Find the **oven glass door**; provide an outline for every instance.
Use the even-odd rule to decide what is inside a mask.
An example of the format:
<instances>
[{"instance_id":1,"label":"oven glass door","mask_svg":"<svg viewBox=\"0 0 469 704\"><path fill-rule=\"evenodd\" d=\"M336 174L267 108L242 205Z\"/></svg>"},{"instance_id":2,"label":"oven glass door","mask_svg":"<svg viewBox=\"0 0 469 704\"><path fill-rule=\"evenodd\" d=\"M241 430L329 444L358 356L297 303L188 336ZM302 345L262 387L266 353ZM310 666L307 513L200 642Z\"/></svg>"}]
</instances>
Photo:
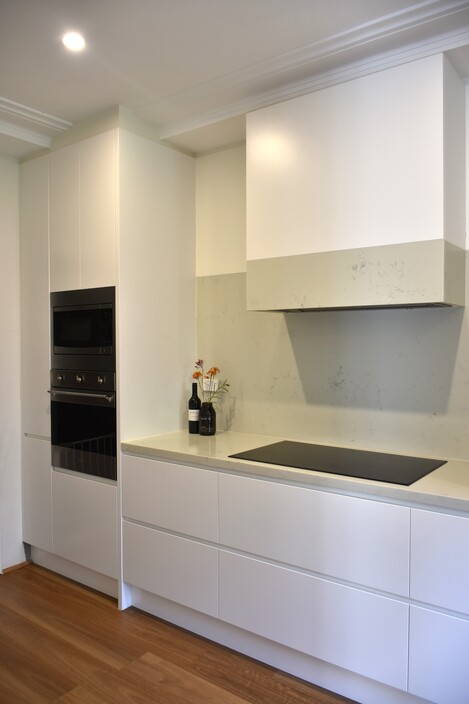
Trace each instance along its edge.
<instances>
[{"instance_id":1,"label":"oven glass door","mask_svg":"<svg viewBox=\"0 0 469 704\"><path fill-rule=\"evenodd\" d=\"M82 391L78 392L51 389L51 430L52 462L53 466L112 480L116 480L116 420L115 393L98 393Z\"/></svg>"}]
</instances>

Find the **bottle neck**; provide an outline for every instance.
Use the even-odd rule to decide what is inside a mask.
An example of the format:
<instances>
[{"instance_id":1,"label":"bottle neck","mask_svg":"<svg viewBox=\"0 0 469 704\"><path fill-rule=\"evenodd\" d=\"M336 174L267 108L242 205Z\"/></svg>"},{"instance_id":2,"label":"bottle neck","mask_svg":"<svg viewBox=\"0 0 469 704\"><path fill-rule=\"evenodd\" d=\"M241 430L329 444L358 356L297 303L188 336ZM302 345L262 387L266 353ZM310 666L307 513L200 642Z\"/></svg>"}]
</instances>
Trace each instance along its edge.
<instances>
[{"instance_id":1,"label":"bottle neck","mask_svg":"<svg viewBox=\"0 0 469 704\"><path fill-rule=\"evenodd\" d=\"M197 396L197 382L193 382L192 385L192 394L193 396Z\"/></svg>"}]
</instances>

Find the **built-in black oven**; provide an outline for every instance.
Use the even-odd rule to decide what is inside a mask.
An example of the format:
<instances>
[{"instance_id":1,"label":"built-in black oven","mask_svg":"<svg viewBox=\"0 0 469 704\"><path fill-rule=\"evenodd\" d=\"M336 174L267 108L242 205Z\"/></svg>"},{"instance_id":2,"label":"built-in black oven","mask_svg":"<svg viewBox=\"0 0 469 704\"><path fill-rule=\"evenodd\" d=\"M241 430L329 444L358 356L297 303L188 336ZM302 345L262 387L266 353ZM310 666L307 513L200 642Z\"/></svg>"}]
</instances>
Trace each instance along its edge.
<instances>
[{"instance_id":1,"label":"built-in black oven","mask_svg":"<svg viewBox=\"0 0 469 704\"><path fill-rule=\"evenodd\" d=\"M115 480L117 464L116 452L116 378L114 287L51 293L51 439L52 465L56 468L66 469L101 478Z\"/></svg>"}]
</instances>

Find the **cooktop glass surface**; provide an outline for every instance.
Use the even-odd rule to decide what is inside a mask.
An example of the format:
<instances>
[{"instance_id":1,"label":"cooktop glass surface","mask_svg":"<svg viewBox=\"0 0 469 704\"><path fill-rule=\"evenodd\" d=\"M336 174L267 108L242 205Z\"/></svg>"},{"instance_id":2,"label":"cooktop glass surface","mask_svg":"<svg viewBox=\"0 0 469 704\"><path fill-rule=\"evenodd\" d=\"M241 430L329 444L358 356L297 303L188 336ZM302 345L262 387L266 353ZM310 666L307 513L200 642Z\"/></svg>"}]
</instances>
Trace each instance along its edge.
<instances>
[{"instance_id":1,"label":"cooktop glass surface","mask_svg":"<svg viewBox=\"0 0 469 704\"><path fill-rule=\"evenodd\" d=\"M334 474L409 486L435 469L445 464L445 460L437 460L384 453L326 446L290 441L282 441L256 448L229 456L235 458Z\"/></svg>"}]
</instances>

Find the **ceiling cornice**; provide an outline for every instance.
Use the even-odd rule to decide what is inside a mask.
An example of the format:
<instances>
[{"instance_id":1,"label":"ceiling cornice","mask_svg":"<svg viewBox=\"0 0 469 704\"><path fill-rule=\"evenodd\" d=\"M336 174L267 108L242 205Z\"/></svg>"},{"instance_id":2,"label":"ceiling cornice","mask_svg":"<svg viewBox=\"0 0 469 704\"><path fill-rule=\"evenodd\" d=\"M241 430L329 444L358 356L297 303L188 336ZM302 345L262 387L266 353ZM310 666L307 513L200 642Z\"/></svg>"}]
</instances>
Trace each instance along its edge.
<instances>
[{"instance_id":1,"label":"ceiling cornice","mask_svg":"<svg viewBox=\"0 0 469 704\"><path fill-rule=\"evenodd\" d=\"M51 137L46 136L37 132L24 128L2 120L0 120L0 135L5 135L28 143L46 148L51 148Z\"/></svg>"},{"instance_id":2,"label":"ceiling cornice","mask_svg":"<svg viewBox=\"0 0 469 704\"><path fill-rule=\"evenodd\" d=\"M235 87L249 91L249 87L271 76L279 83L279 77L296 72L309 73L310 78L283 82L282 86L263 93L250 92L249 97L226 105L219 109L160 126L158 133L159 139L166 139L278 102L310 92L440 52L460 47L469 44L469 1L457 0L442 5L438 0L427 0L400 12L395 13L285 54L281 54L233 73L194 87L177 95L183 97L202 90L212 93ZM356 61L347 61L347 54L373 43L431 23L440 23L448 19L456 24L455 28L412 43ZM343 60L340 67L317 73L319 63L340 55ZM151 105L147 104L138 112L142 117L151 112Z\"/></svg>"},{"instance_id":3,"label":"ceiling cornice","mask_svg":"<svg viewBox=\"0 0 469 704\"><path fill-rule=\"evenodd\" d=\"M63 132L70 128L72 123L67 121L20 104L4 98L0 97L0 113L15 118L19 118L39 127L58 132Z\"/></svg>"},{"instance_id":4,"label":"ceiling cornice","mask_svg":"<svg viewBox=\"0 0 469 704\"><path fill-rule=\"evenodd\" d=\"M5 119L0 119L0 135L12 137L26 143L46 148L51 148L52 138L55 134L62 133L69 129L72 125L72 123L17 103L4 98L0 97L0 118L5 117ZM34 129L28 128L30 124Z\"/></svg>"}]
</instances>

